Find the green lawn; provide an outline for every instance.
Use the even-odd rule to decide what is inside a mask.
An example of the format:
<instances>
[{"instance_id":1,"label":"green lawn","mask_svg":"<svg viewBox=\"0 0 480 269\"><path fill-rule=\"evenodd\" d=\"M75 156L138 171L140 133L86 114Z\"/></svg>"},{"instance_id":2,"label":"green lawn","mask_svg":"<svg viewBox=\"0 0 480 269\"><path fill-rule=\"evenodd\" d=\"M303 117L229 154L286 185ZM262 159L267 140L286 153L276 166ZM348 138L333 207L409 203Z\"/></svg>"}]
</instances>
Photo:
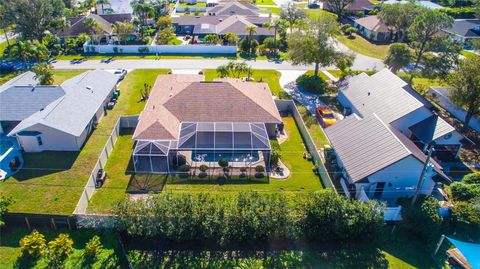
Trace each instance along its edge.
<instances>
[{"instance_id":1,"label":"green lawn","mask_svg":"<svg viewBox=\"0 0 480 269\"><path fill-rule=\"evenodd\" d=\"M261 82L267 82L271 91L275 96L279 97L281 92L283 92L283 90L279 83L279 78L280 80L281 73L275 70L253 70L253 72L252 76L254 79L254 81ZM205 80L207 81L211 81L214 79L219 77L215 69L205 69L204 72ZM246 74L242 75L246 77Z\"/></svg>"},{"instance_id":2,"label":"green lawn","mask_svg":"<svg viewBox=\"0 0 480 269\"><path fill-rule=\"evenodd\" d=\"M253 190L270 192L275 191L285 191L290 192L319 190L323 188L320 179L312 171L313 163L302 158L303 154L306 150L300 134L292 117L285 117L283 120L288 136L288 140L280 144L281 155L281 159L289 168L292 172L291 176L285 180L267 179L229 179L220 181L216 179L207 180L203 179L181 179L175 176L151 175L136 175L134 179L131 173L133 169L130 158L133 150L134 143L130 135L121 135L105 168L108 178L103 187L96 192L90 202L88 212L110 212L113 203L126 197L126 192L129 187L129 183L142 186L149 190L163 191L209 192L223 195L234 192Z\"/></svg>"},{"instance_id":3,"label":"green lawn","mask_svg":"<svg viewBox=\"0 0 480 269\"><path fill-rule=\"evenodd\" d=\"M463 49L460 53L467 58L473 58L480 57L480 55L477 54L469 51L464 50Z\"/></svg>"},{"instance_id":4,"label":"green lawn","mask_svg":"<svg viewBox=\"0 0 480 269\"><path fill-rule=\"evenodd\" d=\"M272 0L256 0L255 4L258 5L272 5L276 6L277 4Z\"/></svg>"},{"instance_id":5,"label":"green lawn","mask_svg":"<svg viewBox=\"0 0 480 269\"><path fill-rule=\"evenodd\" d=\"M72 257L81 255L86 244L94 235L98 235L105 250L112 251L114 256L120 261L119 264L124 266L125 262L117 239L114 233L108 232L98 232L91 229L80 229L72 231L60 229L59 230L45 229L39 229L40 232L45 235L47 242L55 238L61 233L67 233L74 242ZM19 244L19 240L24 236L30 233L27 229L22 228L18 228L7 231L2 231L2 235L0 243L0 268L46 268L45 263L33 260L33 259L22 257L22 253ZM83 268L90 268L85 263Z\"/></svg>"},{"instance_id":6,"label":"green lawn","mask_svg":"<svg viewBox=\"0 0 480 269\"><path fill-rule=\"evenodd\" d=\"M370 42L358 34L354 39L350 39L343 35L337 35L336 37L338 41L342 43L352 50L358 53L375 58L383 59L388 55L389 45L377 45Z\"/></svg>"},{"instance_id":7,"label":"green lawn","mask_svg":"<svg viewBox=\"0 0 480 269\"><path fill-rule=\"evenodd\" d=\"M318 8L320 9L308 9L304 11L309 18L314 19L322 15L328 15L337 17L336 16L336 15L332 13L325 10Z\"/></svg>"},{"instance_id":8,"label":"green lawn","mask_svg":"<svg viewBox=\"0 0 480 269\"><path fill-rule=\"evenodd\" d=\"M156 75L168 72L168 70L135 70L127 75L125 79L120 85L121 95L117 104L101 121L80 152L53 152L31 153L24 155L25 163L24 168L13 177L0 184L0 194L12 196L15 201L9 211L17 212L56 214L68 215L73 212L91 171L113 127L120 116L137 114L143 109L144 103L139 102L139 90L145 82L153 85Z\"/></svg>"},{"instance_id":9,"label":"green lawn","mask_svg":"<svg viewBox=\"0 0 480 269\"><path fill-rule=\"evenodd\" d=\"M187 7L191 9L194 8L204 8L206 7L206 3L204 2L197 2L197 3L192 5L187 3L179 3L177 7L183 8L187 8Z\"/></svg>"},{"instance_id":10,"label":"green lawn","mask_svg":"<svg viewBox=\"0 0 480 269\"><path fill-rule=\"evenodd\" d=\"M422 93L426 92L430 86L448 86L448 84L443 80L438 78L432 79L420 77L416 76L418 77L414 77L412 84L412 86L417 92ZM408 74L402 71L400 71L397 75L403 79L403 80L408 81L410 77L410 76L409 72Z\"/></svg>"},{"instance_id":11,"label":"green lawn","mask_svg":"<svg viewBox=\"0 0 480 269\"><path fill-rule=\"evenodd\" d=\"M316 146L319 150L325 146L330 144L323 130L319 124L317 122L314 116L303 106L299 104L297 104L297 108L302 116L303 119L306 124L308 130ZM310 122L313 124L308 124L308 122Z\"/></svg>"},{"instance_id":12,"label":"green lawn","mask_svg":"<svg viewBox=\"0 0 480 269\"><path fill-rule=\"evenodd\" d=\"M66 80L70 78L80 74L88 70L85 70L80 69L78 70L54 70L55 75L54 78L54 85L59 85L65 81Z\"/></svg>"},{"instance_id":13,"label":"green lawn","mask_svg":"<svg viewBox=\"0 0 480 269\"><path fill-rule=\"evenodd\" d=\"M279 15L281 13L282 9L283 8L277 7L260 7L260 10L259 8L260 13L270 14Z\"/></svg>"}]
</instances>

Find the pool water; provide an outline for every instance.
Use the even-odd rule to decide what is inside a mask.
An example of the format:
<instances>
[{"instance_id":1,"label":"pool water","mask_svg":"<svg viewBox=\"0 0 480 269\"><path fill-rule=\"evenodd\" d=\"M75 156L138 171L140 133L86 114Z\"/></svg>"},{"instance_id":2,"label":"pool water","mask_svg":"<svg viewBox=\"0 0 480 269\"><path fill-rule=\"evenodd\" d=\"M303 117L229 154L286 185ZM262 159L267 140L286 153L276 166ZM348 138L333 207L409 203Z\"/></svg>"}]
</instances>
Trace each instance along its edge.
<instances>
[{"instance_id":1,"label":"pool water","mask_svg":"<svg viewBox=\"0 0 480 269\"><path fill-rule=\"evenodd\" d=\"M0 138L0 156L2 156L7 150L13 146L13 143L11 141L4 139Z\"/></svg>"},{"instance_id":2,"label":"pool water","mask_svg":"<svg viewBox=\"0 0 480 269\"><path fill-rule=\"evenodd\" d=\"M215 151L217 152L209 151L197 151L192 153L192 160L195 161L214 162L218 162L221 158L230 162L255 162L259 160L259 156L258 152L249 152L251 151L245 152L221 152Z\"/></svg>"}]
</instances>

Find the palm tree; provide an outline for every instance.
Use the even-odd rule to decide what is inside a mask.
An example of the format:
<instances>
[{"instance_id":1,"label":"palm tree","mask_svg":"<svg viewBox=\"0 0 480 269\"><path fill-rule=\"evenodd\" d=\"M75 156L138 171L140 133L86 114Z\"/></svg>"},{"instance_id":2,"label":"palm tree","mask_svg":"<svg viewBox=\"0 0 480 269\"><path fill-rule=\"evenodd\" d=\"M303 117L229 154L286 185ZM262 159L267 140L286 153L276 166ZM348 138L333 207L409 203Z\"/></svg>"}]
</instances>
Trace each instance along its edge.
<instances>
[{"instance_id":1,"label":"palm tree","mask_svg":"<svg viewBox=\"0 0 480 269\"><path fill-rule=\"evenodd\" d=\"M281 21L277 20L273 22L268 22L263 24L263 26L270 30L274 29L274 46L277 47L277 31L279 27Z\"/></svg>"},{"instance_id":2,"label":"palm tree","mask_svg":"<svg viewBox=\"0 0 480 269\"><path fill-rule=\"evenodd\" d=\"M250 55L252 55L252 43L253 35L257 33L257 27L254 25L250 25L252 26L247 26L246 29L248 31L249 37L249 45Z\"/></svg>"},{"instance_id":3,"label":"palm tree","mask_svg":"<svg viewBox=\"0 0 480 269\"><path fill-rule=\"evenodd\" d=\"M117 22L113 25L113 29L114 33L118 36L120 42L123 40L134 31L135 27L134 25L127 22Z\"/></svg>"},{"instance_id":4,"label":"palm tree","mask_svg":"<svg viewBox=\"0 0 480 269\"><path fill-rule=\"evenodd\" d=\"M42 85L52 85L54 81L53 74L52 70L53 66L49 64L45 63L37 63L33 68L32 70L35 74L35 79L39 80L39 84Z\"/></svg>"},{"instance_id":5,"label":"palm tree","mask_svg":"<svg viewBox=\"0 0 480 269\"><path fill-rule=\"evenodd\" d=\"M91 39L93 40L97 40L97 36L100 32L100 28L96 20L92 18L88 18L88 16L83 22L85 27L90 30L91 34Z\"/></svg>"},{"instance_id":6,"label":"palm tree","mask_svg":"<svg viewBox=\"0 0 480 269\"><path fill-rule=\"evenodd\" d=\"M136 0L131 3L131 4L135 13L137 14L142 22L143 25L146 25L146 20L150 18L153 18L155 12L155 8L152 4L148 3L147 4L145 0Z\"/></svg>"},{"instance_id":7,"label":"palm tree","mask_svg":"<svg viewBox=\"0 0 480 269\"><path fill-rule=\"evenodd\" d=\"M15 59L21 59L24 65L25 70L27 67L27 62L32 56L33 46L31 42L29 41L22 41L18 40L15 44L10 51L9 56L10 58Z\"/></svg>"}]
</instances>

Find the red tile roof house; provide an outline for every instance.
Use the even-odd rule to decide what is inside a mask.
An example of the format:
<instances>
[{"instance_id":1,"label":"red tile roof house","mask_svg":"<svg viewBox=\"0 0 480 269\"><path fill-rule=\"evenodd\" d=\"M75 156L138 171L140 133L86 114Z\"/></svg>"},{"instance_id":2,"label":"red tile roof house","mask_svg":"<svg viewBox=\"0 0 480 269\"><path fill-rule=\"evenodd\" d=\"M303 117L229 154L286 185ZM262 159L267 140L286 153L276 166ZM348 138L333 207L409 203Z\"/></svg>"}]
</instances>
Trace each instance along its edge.
<instances>
[{"instance_id":1,"label":"red tile roof house","mask_svg":"<svg viewBox=\"0 0 480 269\"><path fill-rule=\"evenodd\" d=\"M193 167L197 167L202 164L218 168L218 160L223 159L227 160L232 168L263 166L269 171L269 162L271 149L269 138L276 135L277 125L282 124L282 120L267 84L261 83L246 82L236 79L224 79L211 82L204 82L202 75L163 75L158 77L145 107L139 118L139 122L134 133L135 147L133 154L134 165L136 173L148 173L163 174L174 173L180 165L186 163Z\"/></svg>"}]
</instances>

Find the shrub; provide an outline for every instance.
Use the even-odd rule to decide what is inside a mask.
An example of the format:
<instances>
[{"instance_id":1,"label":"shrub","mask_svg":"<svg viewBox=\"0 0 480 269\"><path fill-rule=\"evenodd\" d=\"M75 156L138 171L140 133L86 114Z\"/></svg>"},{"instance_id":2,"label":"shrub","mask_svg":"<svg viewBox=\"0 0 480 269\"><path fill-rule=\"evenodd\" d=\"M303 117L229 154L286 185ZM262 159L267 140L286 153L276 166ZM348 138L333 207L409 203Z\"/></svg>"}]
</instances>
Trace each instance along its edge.
<instances>
[{"instance_id":1,"label":"shrub","mask_svg":"<svg viewBox=\"0 0 480 269\"><path fill-rule=\"evenodd\" d=\"M73 251L73 241L68 234L59 234L59 236L53 240L48 243L48 250L47 257L50 268L62 268L62 265L65 260Z\"/></svg>"},{"instance_id":2,"label":"shrub","mask_svg":"<svg viewBox=\"0 0 480 269\"><path fill-rule=\"evenodd\" d=\"M247 169L246 167L240 167L239 171L240 169L240 172L244 173L248 170Z\"/></svg>"},{"instance_id":3,"label":"shrub","mask_svg":"<svg viewBox=\"0 0 480 269\"><path fill-rule=\"evenodd\" d=\"M279 94L279 98L282 99L287 100L291 99L291 97L287 92L283 91L282 90Z\"/></svg>"},{"instance_id":4,"label":"shrub","mask_svg":"<svg viewBox=\"0 0 480 269\"><path fill-rule=\"evenodd\" d=\"M219 166L223 168L228 167L229 163L228 161L222 158L222 160L221 158L218 162Z\"/></svg>"},{"instance_id":5,"label":"shrub","mask_svg":"<svg viewBox=\"0 0 480 269\"><path fill-rule=\"evenodd\" d=\"M473 172L475 173L471 173L464 176L462 182L466 184L480 184L480 172Z\"/></svg>"},{"instance_id":6,"label":"shrub","mask_svg":"<svg viewBox=\"0 0 480 269\"><path fill-rule=\"evenodd\" d=\"M147 47L140 47L139 46L138 51L140 54L145 54L149 52L149 48Z\"/></svg>"},{"instance_id":7,"label":"shrub","mask_svg":"<svg viewBox=\"0 0 480 269\"><path fill-rule=\"evenodd\" d=\"M275 144L272 148L270 156L270 164L275 166L279 164L278 163L281 157L280 146L279 148L278 144Z\"/></svg>"},{"instance_id":8,"label":"shrub","mask_svg":"<svg viewBox=\"0 0 480 269\"><path fill-rule=\"evenodd\" d=\"M265 170L264 166L260 165L258 165L255 167L255 171L258 173L262 173L266 171Z\"/></svg>"},{"instance_id":9,"label":"shrub","mask_svg":"<svg viewBox=\"0 0 480 269\"><path fill-rule=\"evenodd\" d=\"M433 242L439 236L442 220L442 219L438 212L439 206L438 200L432 196L420 195L413 206L410 205L410 199L402 199L398 202L404 206L402 213L403 218L402 225L414 235L426 242Z\"/></svg>"},{"instance_id":10,"label":"shrub","mask_svg":"<svg viewBox=\"0 0 480 269\"><path fill-rule=\"evenodd\" d=\"M206 165L202 164L203 165L200 165L199 169L201 172L205 172L210 168Z\"/></svg>"},{"instance_id":11,"label":"shrub","mask_svg":"<svg viewBox=\"0 0 480 269\"><path fill-rule=\"evenodd\" d=\"M97 256L103 248L102 244L99 237L96 235L93 237L86 243L85 248L85 253L87 256L92 258Z\"/></svg>"},{"instance_id":12,"label":"shrub","mask_svg":"<svg viewBox=\"0 0 480 269\"><path fill-rule=\"evenodd\" d=\"M470 234L472 237L474 233L480 233L480 200L470 203L464 201L458 202L453 206L452 211L452 222L455 227L466 232L466 234Z\"/></svg>"},{"instance_id":13,"label":"shrub","mask_svg":"<svg viewBox=\"0 0 480 269\"><path fill-rule=\"evenodd\" d=\"M321 77L312 75L304 74L299 77L298 77L296 81L299 86L304 90L308 92L319 94L323 94L327 85L327 84Z\"/></svg>"},{"instance_id":14,"label":"shrub","mask_svg":"<svg viewBox=\"0 0 480 269\"><path fill-rule=\"evenodd\" d=\"M465 201L470 200L476 197L480 197L480 185L474 184L466 184L462 182L455 182L450 185L451 192L452 194L452 198L457 201Z\"/></svg>"},{"instance_id":15,"label":"shrub","mask_svg":"<svg viewBox=\"0 0 480 269\"><path fill-rule=\"evenodd\" d=\"M247 53L253 52L251 53L256 53L257 49L259 45L258 41L254 39L250 40L248 37L243 39L239 42L240 51Z\"/></svg>"},{"instance_id":16,"label":"shrub","mask_svg":"<svg viewBox=\"0 0 480 269\"><path fill-rule=\"evenodd\" d=\"M182 164L184 165L180 165L178 168L178 171L181 172L185 173L189 172L191 167L187 164Z\"/></svg>"},{"instance_id":17,"label":"shrub","mask_svg":"<svg viewBox=\"0 0 480 269\"><path fill-rule=\"evenodd\" d=\"M40 233L36 230L33 230L30 234L25 236L21 239L19 243L22 251L23 253L27 253L32 257L38 257L44 255L46 252L46 241L44 235Z\"/></svg>"}]
</instances>

